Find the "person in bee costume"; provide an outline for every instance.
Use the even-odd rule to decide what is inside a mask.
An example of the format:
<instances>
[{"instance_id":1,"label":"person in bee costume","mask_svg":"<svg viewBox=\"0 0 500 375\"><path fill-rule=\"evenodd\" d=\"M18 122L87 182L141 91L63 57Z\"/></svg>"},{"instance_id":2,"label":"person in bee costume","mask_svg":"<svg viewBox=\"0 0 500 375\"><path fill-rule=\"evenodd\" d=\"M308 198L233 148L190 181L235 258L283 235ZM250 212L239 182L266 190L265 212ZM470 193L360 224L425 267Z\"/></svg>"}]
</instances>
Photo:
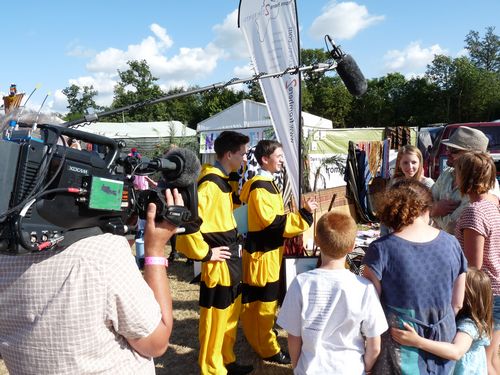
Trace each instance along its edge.
<instances>
[{"instance_id":1,"label":"person in bee costume","mask_svg":"<svg viewBox=\"0 0 500 375\"><path fill-rule=\"evenodd\" d=\"M245 135L232 131L224 131L215 139L214 148L216 155L216 161L214 165L207 164L203 165L198 181L198 210L200 222L186 227L186 234L179 235L177 241L177 250L191 259L201 261L199 338L200 342L200 349L198 361L202 374L245 374L252 371L254 367L237 364L233 349L237 332L237 325L241 307L241 276L242 272L241 247L237 242L238 234L232 210L239 201L231 186L229 174L239 169L245 160L249 138Z\"/></svg>"},{"instance_id":2,"label":"person in bee costume","mask_svg":"<svg viewBox=\"0 0 500 375\"><path fill-rule=\"evenodd\" d=\"M273 330L278 301L280 266L282 260L284 239L296 236L308 229L313 221L312 213L318 206L314 199L307 200L304 207L297 213L284 214L284 205L281 193L273 180L273 174L281 170L284 160L282 145L278 141L262 140L257 145L255 149L255 156L261 168L258 174L244 184L240 196L241 201L248 204L248 231L243 253L243 303L241 319L245 336L256 353L265 360L282 364L290 364L290 359L288 353L282 351L277 341L276 335Z\"/></svg>"}]
</instances>

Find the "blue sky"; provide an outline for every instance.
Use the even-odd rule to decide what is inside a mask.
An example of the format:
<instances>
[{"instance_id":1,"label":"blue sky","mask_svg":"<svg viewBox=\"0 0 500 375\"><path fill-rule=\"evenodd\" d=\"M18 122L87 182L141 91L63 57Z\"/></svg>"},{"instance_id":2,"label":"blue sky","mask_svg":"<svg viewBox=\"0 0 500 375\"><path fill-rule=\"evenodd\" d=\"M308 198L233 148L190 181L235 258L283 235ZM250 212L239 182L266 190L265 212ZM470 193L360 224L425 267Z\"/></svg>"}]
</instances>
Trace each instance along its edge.
<instances>
[{"instance_id":1,"label":"blue sky","mask_svg":"<svg viewBox=\"0 0 500 375\"><path fill-rule=\"evenodd\" d=\"M94 86L99 92L97 103L104 105L111 104L113 86L117 80L117 69L127 70L126 61L145 59L163 89L179 86L203 86L237 77L244 78L252 75L249 65L249 59L241 31L237 27L238 0L186 0L180 1L160 0L87 0L83 2L56 0L43 1L27 0L21 2L9 1L1 5L4 21L0 67L0 94L5 96L11 83L16 83L19 91L28 93L40 83L40 88L33 96L27 107L38 108L46 94L51 93L42 111L66 111L65 97L60 91L71 84ZM397 71L409 76L423 73L435 54L440 53L454 57L464 54L464 39L469 30L478 30L482 36L487 26L495 26L499 35L498 18L500 7L500 0L479 0L471 1L433 0L405 1L395 0L333 1L323 0L297 0L301 48L324 48L323 36L328 33L345 51L353 56L367 78L379 77Z\"/></svg>"}]
</instances>

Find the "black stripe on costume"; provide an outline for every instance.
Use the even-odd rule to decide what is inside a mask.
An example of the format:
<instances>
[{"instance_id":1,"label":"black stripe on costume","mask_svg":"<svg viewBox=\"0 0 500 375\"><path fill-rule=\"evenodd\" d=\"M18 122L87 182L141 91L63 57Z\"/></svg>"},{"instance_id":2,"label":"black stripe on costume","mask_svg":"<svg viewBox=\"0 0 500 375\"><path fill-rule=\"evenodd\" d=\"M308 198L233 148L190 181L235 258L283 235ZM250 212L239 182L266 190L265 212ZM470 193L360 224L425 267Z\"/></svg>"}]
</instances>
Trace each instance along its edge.
<instances>
[{"instance_id":1,"label":"black stripe on costume","mask_svg":"<svg viewBox=\"0 0 500 375\"><path fill-rule=\"evenodd\" d=\"M283 245L284 241L283 235L286 223L286 215L276 215L275 219L269 226L258 232L248 232L245 244L245 250L250 253L258 251L264 252L274 250Z\"/></svg>"},{"instance_id":2,"label":"black stripe on costume","mask_svg":"<svg viewBox=\"0 0 500 375\"><path fill-rule=\"evenodd\" d=\"M208 244L210 248L222 246L229 246L232 244L237 242L238 233L236 228L235 228L225 232L216 232L202 233L204 241Z\"/></svg>"},{"instance_id":3,"label":"black stripe on costume","mask_svg":"<svg viewBox=\"0 0 500 375\"><path fill-rule=\"evenodd\" d=\"M278 300L279 292L279 280L271 283L268 283L263 287L252 286L247 284L243 284L242 293L242 303L249 303L257 301L266 302L272 302Z\"/></svg>"},{"instance_id":4,"label":"black stripe on costume","mask_svg":"<svg viewBox=\"0 0 500 375\"><path fill-rule=\"evenodd\" d=\"M304 208L301 208L299 211L299 213L303 219L307 222L310 227L313 222L313 217L312 213L311 213Z\"/></svg>"},{"instance_id":5,"label":"black stripe on costume","mask_svg":"<svg viewBox=\"0 0 500 375\"><path fill-rule=\"evenodd\" d=\"M228 193L232 192L231 186L229 184L227 179L213 173L209 173L202 178L198 181L198 186L200 186L203 182L208 181L215 183L223 193Z\"/></svg>"},{"instance_id":6,"label":"black stripe on costume","mask_svg":"<svg viewBox=\"0 0 500 375\"><path fill-rule=\"evenodd\" d=\"M279 192L275 187L272 181L264 180L257 180L252 183L249 193L253 190L260 188L265 190L272 194L279 194Z\"/></svg>"},{"instance_id":7,"label":"black stripe on costume","mask_svg":"<svg viewBox=\"0 0 500 375\"><path fill-rule=\"evenodd\" d=\"M199 305L205 308L209 308L213 307L219 309L224 309L230 306L241 293L241 283L234 286L225 286L217 285L213 288L208 288L204 282L202 281L200 285L200 294Z\"/></svg>"},{"instance_id":8,"label":"black stripe on costume","mask_svg":"<svg viewBox=\"0 0 500 375\"><path fill-rule=\"evenodd\" d=\"M241 205L241 201L239 197L240 196L235 193L237 192L233 192L232 195L232 199L233 205Z\"/></svg>"},{"instance_id":9,"label":"black stripe on costume","mask_svg":"<svg viewBox=\"0 0 500 375\"><path fill-rule=\"evenodd\" d=\"M238 173L239 172L234 171L232 172L230 172L228 177L229 181L238 181L242 178L241 177Z\"/></svg>"}]
</instances>

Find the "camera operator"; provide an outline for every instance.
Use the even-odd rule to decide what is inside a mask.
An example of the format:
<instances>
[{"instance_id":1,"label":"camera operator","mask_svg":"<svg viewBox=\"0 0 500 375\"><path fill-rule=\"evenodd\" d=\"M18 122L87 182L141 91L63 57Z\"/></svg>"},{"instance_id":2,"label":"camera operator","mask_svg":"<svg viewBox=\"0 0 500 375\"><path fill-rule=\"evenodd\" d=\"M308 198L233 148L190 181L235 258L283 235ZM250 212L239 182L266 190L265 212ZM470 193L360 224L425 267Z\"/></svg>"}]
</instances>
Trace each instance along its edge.
<instances>
[{"instance_id":1,"label":"camera operator","mask_svg":"<svg viewBox=\"0 0 500 375\"><path fill-rule=\"evenodd\" d=\"M125 237L108 234L97 235L80 240L61 251L48 251L36 254L18 255L0 255L0 353L5 362L10 374L154 374L155 370L152 358L163 354L167 349L172 328L172 303L165 266L164 250L165 244L175 232L176 227L167 221L155 222L156 207L151 203L148 208L145 235L145 257L144 278L137 268L129 246ZM168 205L183 205L182 196L175 190L166 190L166 201Z\"/></svg>"}]
</instances>

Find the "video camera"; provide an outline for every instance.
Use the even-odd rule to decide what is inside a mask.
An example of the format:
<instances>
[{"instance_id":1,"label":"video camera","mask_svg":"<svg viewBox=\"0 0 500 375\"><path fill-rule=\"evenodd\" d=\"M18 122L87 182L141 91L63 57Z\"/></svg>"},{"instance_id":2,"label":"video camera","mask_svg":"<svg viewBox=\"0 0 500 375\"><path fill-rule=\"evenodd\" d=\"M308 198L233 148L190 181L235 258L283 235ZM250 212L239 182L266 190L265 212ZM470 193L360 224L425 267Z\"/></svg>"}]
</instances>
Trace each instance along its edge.
<instances>
[{"instance_id":1,"label":"video camera","mask_svg":"<svg viewBox=\"0 0 500 375\"><path fill-rule=\"evenodd\" d=\"M130 216L137 214L141 218L145 218L148 204L152 202L157 206L156 220L166 219L178 226L198 220L196 182L200 167L197 156L189 150L180 148L174 149L161 158L150 159L131 156L121 152L121 146L113 139L67 127L46 124L38 125L39 136L33 136L32 127L24 127L20 124L0 141L0 157L3 162L0 171L0 183L2 187L0 198L0 252L13 255L36 252L46 249L63 249L82 238L107 232L124 236L128 229L125 224ZM132 182L135 175L146 175L161 171L163 182L158 188L143 191L135 190ZM166 188L177 188L183 197L184 206L167 206L164 193ZM64 136L98 146L99 152L67 148Z\"/></svg>"}]
</instances>

